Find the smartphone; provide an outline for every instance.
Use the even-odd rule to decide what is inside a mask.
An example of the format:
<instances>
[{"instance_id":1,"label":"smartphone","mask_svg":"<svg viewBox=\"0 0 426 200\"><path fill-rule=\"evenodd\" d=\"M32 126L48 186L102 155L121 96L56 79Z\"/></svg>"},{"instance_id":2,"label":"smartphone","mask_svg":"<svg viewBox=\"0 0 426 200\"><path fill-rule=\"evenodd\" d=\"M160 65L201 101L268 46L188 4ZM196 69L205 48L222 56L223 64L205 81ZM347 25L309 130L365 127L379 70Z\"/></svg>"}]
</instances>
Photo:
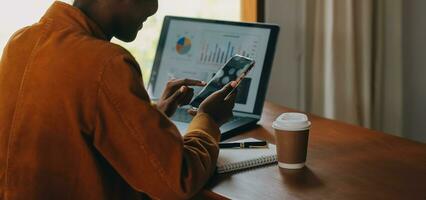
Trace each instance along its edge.
<instances>
[{"instance_id":1,"label":"smartphone","mask_svg":"<svg viewBox=\"0 0 426 200\"><path fill-rule=\"evenodd\" d=\"M201 103L209 96L213 93L221 89L226 85L232 81L237 81L237 87L240 83L253 67L255 65L255 61L253 59L239 55L235 55L219 70L207 84L193 99L190 103L191 107L198 108ZM236 86L231 93L232 93L236 88Z\"/></svg>"}]
</instances>

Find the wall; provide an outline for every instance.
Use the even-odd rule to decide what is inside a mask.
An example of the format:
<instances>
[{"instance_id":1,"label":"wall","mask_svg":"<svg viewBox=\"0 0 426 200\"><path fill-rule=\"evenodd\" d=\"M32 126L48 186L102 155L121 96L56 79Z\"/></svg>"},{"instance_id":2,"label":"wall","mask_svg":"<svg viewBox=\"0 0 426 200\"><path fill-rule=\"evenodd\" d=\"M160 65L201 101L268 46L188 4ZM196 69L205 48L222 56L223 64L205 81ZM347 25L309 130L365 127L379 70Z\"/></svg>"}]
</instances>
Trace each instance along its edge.
<instances>
[{"instance_id":1,"label":"wall","mask_svg":"<svg viewBox=\"0 0 426 200\"><path fill-rule=\"evenodd\" d=\"M403 120L402 122L403 96L403 60L402 55L403 51L402 46L402 22L403 18L402 13L402 3L405 0L381 0L381 5L380 23L379 23L383 31L380 38L382 42L380 59L381 65L381 75L375 77L381 79L380 92L379 101L374 105L375 122L373 128L398 136L403 136L402 132Z\"/></svg>"},{"instance_id":2,"label":"wall","mask_svg":"<svg viewBox=\"0 0 426 200\"><path fill-rule=\"evenodd\" d=\"M273 23L277 24L282 28L279 36L279 40L276 51L275 59L268 91L267 100L289 107L300 109L299 101L300 103L302 82L301 75L302 70L300 66L302 47L302 32L301 28L303 24L303 14L302 5L304 1L296 0L265 0L265 21L269 23Z\"/></svg>"},{"instance_id":3,"label":"wall","mask_svg":"<svg viewBox=\"0 0 426 200\"><path fill-rule=\"evenodd\" d=\"M404 84L404 97L403 118L404 122L403 129L404 136L416 140L421 141L426 143L426 77L426 22L426 1L422 0L411 0L407 1L403 1L403 48L404 52L403 54L404 66L403 70Z\"/></svg>"}]
</instances>

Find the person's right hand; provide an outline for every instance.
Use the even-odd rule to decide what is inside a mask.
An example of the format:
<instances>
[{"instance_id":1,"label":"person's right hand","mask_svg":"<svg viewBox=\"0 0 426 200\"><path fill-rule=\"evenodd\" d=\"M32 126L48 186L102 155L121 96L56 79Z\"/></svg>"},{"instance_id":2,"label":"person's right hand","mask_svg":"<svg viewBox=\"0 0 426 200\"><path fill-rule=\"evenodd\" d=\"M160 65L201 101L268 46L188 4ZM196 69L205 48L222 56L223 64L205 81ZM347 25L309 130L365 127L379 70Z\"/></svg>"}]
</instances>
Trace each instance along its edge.
<instances>
[{"instance_id":1,"label":"person's right hand","mask_svg":"<svg viewBox=\"0 0 426 200\"><path fill-rule=\"evenodd\" d=\"M235 104L236 94L236 90L230 94L229 93L237 86L236 82L231 82L225 86L220 90L214 93L204 100L200 105L197 111L195 110L189 110L188 113L194 116L198 113L206 113L216 122L218 126L222 126L225 123L232 118L233 114L232 110L233 110Z\"/></svg>"}]
</instances>

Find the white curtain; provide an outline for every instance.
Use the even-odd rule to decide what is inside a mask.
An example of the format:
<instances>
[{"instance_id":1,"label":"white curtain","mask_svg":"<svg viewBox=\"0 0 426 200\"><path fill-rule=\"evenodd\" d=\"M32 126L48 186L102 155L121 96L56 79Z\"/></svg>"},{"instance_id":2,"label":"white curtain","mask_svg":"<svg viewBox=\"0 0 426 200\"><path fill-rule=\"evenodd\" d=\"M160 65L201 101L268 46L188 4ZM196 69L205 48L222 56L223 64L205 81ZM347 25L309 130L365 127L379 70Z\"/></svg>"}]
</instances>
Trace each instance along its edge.
<instances>
[{"instance_id":1,"label":"white curtain","mask_svg":"<svg viewBox=\"0 0 426 200\"><path fill-rule=\"evenodd\" d=\"M393 9L398 10L397 4L400 0L306 0L306 34L304 63L306 85L304 103L306 110L326 117L381 130L385 128L385 123L395 123L392 117L387 120L385 114L390 111L397 110L393 114L398 115L400 110L400 87L401 77L392 84L400 86L392 89L385 83L389 82L389 66L394 67L391 71L400 70L401 66L400 50L385 49L391 47L400 47L400 39L397 34L387 32L389 27L395 31L399 27L389 26L390 18L395 12L387 12ZM389 131L399 133L400 125L394 125L395 129ZM389 94L394 94L397 100L388 100ZM391 110L385 109L388 105ZM389 60L394 63L389 64ZM394 77L398 78L398 73Z\"/></svg>"}]
</instances>

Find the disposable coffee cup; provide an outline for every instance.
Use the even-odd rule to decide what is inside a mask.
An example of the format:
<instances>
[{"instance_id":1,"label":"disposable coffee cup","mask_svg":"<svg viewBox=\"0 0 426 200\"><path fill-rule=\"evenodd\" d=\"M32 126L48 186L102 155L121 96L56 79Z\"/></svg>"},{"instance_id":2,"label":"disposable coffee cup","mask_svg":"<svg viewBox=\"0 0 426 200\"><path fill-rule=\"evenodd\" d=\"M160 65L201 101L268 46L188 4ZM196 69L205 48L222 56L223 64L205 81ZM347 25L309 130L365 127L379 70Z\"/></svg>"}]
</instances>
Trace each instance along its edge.
<instances>
[{"instance_id":1,"label":"disposable coffee cup","mask_svg":"<svg viewBox=\"0 0 426 200\"><path fill-rule=\"evenodd\" d=\"M279 167L286 169L300 169L304 167L306 162L309 132L311 126L311 122L308 119L307 115L300 113L284 113L277 118L273 123L272 127L274 128L276 140L278 161Z\"/></svg>"}]
</instances>

